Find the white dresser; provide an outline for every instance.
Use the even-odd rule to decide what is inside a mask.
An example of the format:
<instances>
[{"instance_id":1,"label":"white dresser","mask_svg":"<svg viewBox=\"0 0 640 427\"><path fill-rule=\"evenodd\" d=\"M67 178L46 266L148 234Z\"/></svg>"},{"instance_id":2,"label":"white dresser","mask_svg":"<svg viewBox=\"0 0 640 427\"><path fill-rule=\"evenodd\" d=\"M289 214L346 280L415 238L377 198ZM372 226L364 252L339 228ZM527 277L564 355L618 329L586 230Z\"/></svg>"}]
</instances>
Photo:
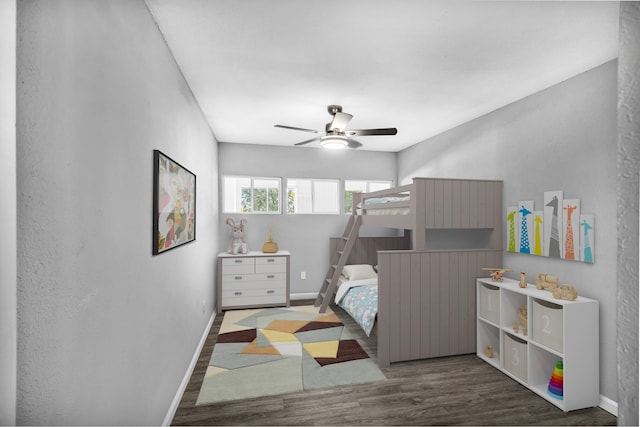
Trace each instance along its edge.
<instances>
[{"instance_id":1,"label":"white dresser","mask_svg":"<svg viewBox=\"0 0 640 427\"><path fill-rule=\"evenodd\" d=\"M225 253L220 253L217 258L217 304L218 312L228 309L239 308L289 306L290 271L290 254L287 250L269 254L257 251L251 251L245 255Z\"/></svg>"}]
</instances>

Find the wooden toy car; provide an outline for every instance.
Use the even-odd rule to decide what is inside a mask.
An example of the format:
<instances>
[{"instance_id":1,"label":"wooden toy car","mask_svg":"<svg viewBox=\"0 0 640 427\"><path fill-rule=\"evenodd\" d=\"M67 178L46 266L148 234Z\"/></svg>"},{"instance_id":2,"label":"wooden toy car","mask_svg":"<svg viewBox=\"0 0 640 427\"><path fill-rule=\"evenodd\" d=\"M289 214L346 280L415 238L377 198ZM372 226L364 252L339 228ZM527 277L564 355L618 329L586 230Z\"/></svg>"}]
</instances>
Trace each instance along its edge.
<instances>
[{"instance_id":1,"label":"wooden toy car","mask_svg":"<svg viewBox=\"0 0 640 427\"><path fill-rule=\"evenodd\" d=\"M572 285L568 284L560 284L557 288L553 289L552 294L554 298L559 299L564 299L572 301L578 297L577 292Z\"/></svg>"},{"instance_id":2,"label":"wooden toy car","mask_svg":"<svg viewBox=\"0 0 640 427\"><path fill-rule=\"evenodd\" d=\"M545 289L551 291L558 287L558 277L549 275L545 273L539 273L536 277L535 283L538 290Z\"/></svg>"}]
</instances>

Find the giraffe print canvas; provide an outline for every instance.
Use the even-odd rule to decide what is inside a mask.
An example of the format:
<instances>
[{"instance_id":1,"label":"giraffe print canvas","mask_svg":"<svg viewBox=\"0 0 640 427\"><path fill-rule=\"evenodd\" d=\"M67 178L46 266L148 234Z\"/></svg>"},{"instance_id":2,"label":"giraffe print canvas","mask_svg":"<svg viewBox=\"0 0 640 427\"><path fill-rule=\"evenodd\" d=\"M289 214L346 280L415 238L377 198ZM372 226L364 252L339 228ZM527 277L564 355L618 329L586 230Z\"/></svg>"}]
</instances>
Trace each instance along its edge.
<instances>
[{"instance_id":1,"label":"giraffe print canvas","mask_svg":"<svg viewBox=\"0 0 640 427\"><path fill-rule=\"evenodd\" d=\"M533 240L532 242L533 234L533 219L534 201L520 201L518 204L518 226L520 227L519 252L528 254L532 253Z\"/></svg>"},{"instance_id":2,"label":"giraffe print canvas","mask_svg":"<svg viewBox=\"0 0 640 427\"><path fill-rule=\"evenodd\" d=\"M595 234L594 215L588 214L582 214L580 217L580 253L582 262L593 263L594 261L594 236Z\"/></svg>"},{"instance_id":3,"label":"giraffe print canvas","mask_svg":"<svg viewBox=\"0 0 640 427\"><path fill-rule=\"evenodd\" d=\"M550 257L557 258L561 258L562 250L562 224L563 224L561 211L563 200L563 191L546 191L544 194L544 222L546 226L544 230L544 255Z\"/></svg>"},{"instance_id":4,"label":"giraffe print canvas","mask_svg":"<svg viewBox=\"0 0 640 427\"><path fill-rule=\"evenodd\" d=\"M579 251L580 245L579 237L580 201L579 199L565 199L563 202L562 211L564 226L563 230L564 252L563 258L570 260L580 260L580 255Z\"/></svg>"},{"instance_id":5,"label":"giraffe print canvas","mask_svg":"<svg viewBox=\"0 0 640 427\"><path fill-rule=\"evenodd\" d=\"M507 208L506 216L507 220L506 224L507 230L506 229L507 242L507 252L518 252L519 246L519 227L517 226L518 206L511 206Z\"/></svg>"},{"instance_id":6,"label":"giraffe print canvas","mask_svg":"<svg viewBox=\"0 0 640 427\"><path fill-rule=\"evenodd\" d=\"M544 234L544 211L533 211L533 225L534 223L532 254L539 256L543 256L544 252L544 248L542 238Z\"/></svg>"}]
</instances>

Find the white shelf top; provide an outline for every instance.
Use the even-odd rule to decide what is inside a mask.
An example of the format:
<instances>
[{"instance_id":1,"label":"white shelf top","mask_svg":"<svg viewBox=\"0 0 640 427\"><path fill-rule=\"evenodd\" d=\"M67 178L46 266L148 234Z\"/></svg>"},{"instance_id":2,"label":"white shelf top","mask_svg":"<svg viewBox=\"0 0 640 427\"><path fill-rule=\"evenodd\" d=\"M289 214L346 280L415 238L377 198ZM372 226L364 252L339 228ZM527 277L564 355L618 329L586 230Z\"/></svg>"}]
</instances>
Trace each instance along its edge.
<instances>
[{"instance_id":1,"label":"white shelf top","mask_svg":"<svg viewBox=\"0 0 640 427\"><path fill-rule=\"evenodd\" d=\"M507 290L530 296L534 298L547 301L559 305L568 305L577 303L596 302L598 301L585 297L579 296L573 301L562 299L558 299L554 298L551 292L546 290L538 290L534 284L528 283L526 288L519 288L519 280L515 280L507 278L504 278L502 282L494 281L490 278L477 278L484 283Z\"/></svg>"},{"instance_id":2,"label":"white shelf top","mask_svg":"<svg viewBox=\"0 0 640 427\"><path fill-rule=\"evenodd\" d=\"M246 254L233 254L226 252L222 252L217 255L221 258L232 257L260 257L281 256L285 256L290 255L290 252L285 250L280 250L275 253L266 253L259 251L250 251Z\"/></svg>"}]
</instances>

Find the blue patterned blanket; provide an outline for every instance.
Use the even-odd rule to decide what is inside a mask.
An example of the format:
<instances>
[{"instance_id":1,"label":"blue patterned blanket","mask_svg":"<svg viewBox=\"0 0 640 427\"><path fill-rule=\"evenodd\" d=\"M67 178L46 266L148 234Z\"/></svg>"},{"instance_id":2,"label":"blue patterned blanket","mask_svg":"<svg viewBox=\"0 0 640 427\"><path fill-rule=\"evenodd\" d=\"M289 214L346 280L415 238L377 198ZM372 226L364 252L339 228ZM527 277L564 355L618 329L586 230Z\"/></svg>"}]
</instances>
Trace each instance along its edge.
<instances>
[{"instance_id":1,"label":"blue patterned blanket","mask_svg":"<svg viewBox=\"0 0 640 427\"><path fill-rule=\"evenodd\" d=\"M375 279L369 279L346 282L341 284L336 295L336 303L346 311L360 326L369 337L375 322L378 309L378 293L377 278Z\"/></svg>"}]
</instances>

